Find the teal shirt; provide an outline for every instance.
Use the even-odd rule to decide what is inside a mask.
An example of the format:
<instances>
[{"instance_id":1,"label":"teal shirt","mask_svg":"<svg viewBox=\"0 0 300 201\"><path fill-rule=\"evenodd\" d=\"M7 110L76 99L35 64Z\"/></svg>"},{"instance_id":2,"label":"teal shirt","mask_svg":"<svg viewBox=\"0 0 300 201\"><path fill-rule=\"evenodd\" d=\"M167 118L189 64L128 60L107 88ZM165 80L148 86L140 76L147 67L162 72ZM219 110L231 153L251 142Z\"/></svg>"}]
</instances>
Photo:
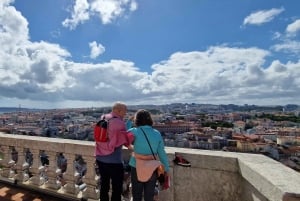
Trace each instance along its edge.
<instances>
[{"instance_id":1,"label":"teal shirt","mask_svg":"<svg viewBox=\"0 0 300 201\"><path fill-rule=\"evenodd\" d=\"M165 167L165 171L169 172L169 164L167 155L165 151L164 143L161 135L160 132L155 129L152 128L152 126L141 126L136 128L132 128L127 131L131 132L134 136L134 143L133 141L134 148L134 152L139 154L146 155L152 155L152 153L148 143L141 129L139 128L142 128L147 136L153 151L156 156L157 154L161 162L164 166ZM129 162L129 166L136 167L136 162L134 157L131 157Z\"/></svg>"},{"instance_id":2,"label":"teal shirt","mask_svg":"<svg viewBox=\"0 0 300 201\"><path fill-rule=\"evenodd\" d=\"M133 127L133 123L132 120L128 119L126 122L126 128L127 130Z\"/></svg>"}]
</instances>

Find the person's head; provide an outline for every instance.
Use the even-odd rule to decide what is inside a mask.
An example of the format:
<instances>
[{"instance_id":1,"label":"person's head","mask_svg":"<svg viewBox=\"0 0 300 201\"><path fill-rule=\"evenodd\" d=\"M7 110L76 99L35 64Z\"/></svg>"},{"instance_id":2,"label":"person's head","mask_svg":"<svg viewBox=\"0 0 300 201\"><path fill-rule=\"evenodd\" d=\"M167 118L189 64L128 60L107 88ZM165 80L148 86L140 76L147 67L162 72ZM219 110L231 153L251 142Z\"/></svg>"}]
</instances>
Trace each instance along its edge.
<instances>
[{"instance_id":1,"label":"person's head","mask_svg":"<svg viewBox=\"0 0 300 201\"><path fill-rule=\"evenodd\" d=\"M137 127L140 126L148 125L151 126L153 125L153 122L150 112L149 112L145 110L141 109L137 111L135 115L134 122Z\"/></svg>"},{"instance_id":2,"label":"person's head","mask_svg":"<svg viewBox=\"0 0 300 201\"><path fill-rule=\"evenodd\" d=\"M127 107L125 103L120 102L116 102L116 104L115 102L112 108L112 112L118 115L122 118L124 118L127 112Z\"/></svg>"}]
</instances>

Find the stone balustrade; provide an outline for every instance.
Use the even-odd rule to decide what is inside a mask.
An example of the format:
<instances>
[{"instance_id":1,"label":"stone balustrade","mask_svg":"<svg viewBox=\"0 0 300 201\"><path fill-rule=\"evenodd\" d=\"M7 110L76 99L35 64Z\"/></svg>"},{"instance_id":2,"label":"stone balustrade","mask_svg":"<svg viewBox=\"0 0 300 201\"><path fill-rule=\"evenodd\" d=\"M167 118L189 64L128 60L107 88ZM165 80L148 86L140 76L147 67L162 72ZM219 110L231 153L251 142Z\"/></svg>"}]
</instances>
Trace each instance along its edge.
<instances>
[{"instance_id":1,"label":"stone balustrade","mask_svg":"<svg viewBox=\"0 0 300 201\"><path fill-rule=\"evenodd\" d=\"M216 151L176 148L166 147L171 167L170 173L171 177L171 188L159 194L160 200L169 201L300 201L300 174L276 161L262 155ZM1 167L0 176L0 181L11 182L21 187L28 188L45 193L70 200L99 200L99 190L98 186L99 178L95 165L94 150L94 142L30 136L4 134L0 133L0 146L1 158L0 163ZM190 167L183 167L172 163L176 152L192 163ZM130 154L128 150L124 148L124 161L128 160Z\"/></svg>"}]
</instances>

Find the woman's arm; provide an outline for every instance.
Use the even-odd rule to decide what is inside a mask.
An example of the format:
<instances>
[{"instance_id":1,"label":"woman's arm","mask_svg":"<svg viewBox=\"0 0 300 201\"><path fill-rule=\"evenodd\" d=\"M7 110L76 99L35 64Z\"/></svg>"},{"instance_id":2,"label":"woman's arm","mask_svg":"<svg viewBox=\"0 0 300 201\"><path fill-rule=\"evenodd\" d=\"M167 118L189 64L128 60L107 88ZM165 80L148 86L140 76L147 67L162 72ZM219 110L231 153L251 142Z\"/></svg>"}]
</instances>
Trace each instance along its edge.
<instances>
[{"instance_id":1,"label":"woman's arm","mask_svg":"<svg viewBox=\"0 0 300 201\"><path fill-rule=\"evenodd\" d=\"M168 172L169 170L169 164L168 157L166 153L163 140L160 134L160 140L158 146L158 153L157 151L160 160L164 166L165 167L165 171Z\"/></svg>"}]
</instances>

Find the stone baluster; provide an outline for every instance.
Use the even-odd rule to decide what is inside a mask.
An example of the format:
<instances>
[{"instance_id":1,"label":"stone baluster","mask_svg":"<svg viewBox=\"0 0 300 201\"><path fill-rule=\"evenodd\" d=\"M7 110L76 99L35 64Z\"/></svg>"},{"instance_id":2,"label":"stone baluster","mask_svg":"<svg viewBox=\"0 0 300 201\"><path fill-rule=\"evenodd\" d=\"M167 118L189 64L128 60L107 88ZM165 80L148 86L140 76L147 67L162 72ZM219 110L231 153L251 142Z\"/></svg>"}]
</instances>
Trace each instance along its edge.
<instances>
[{"instance_id":1,"label":"stone baluster","mask_svg":"<svg viewBox=\"0 0 300 201\"><path fill-rule=\"evenodd\" d=\"M24 147L22 147L18 146L16 151L18 152L18 159L16 163L15 170L16 168L16 173L17 173L14 178L15 178L16 181L21 182L23 183L24 181L24 176L23 167L25 160L25 156Z\"/></svg>"},{"instance_id":2,"label":"stone baluster","mask_svg":"<svg viewBox=\"0 0 300 201\"><path fill-rule=\"evenodd\" d=\"M62 153L57 153L56 160L57 168L56 172L57 176L57 182L61 188L60 191L60 192L64 192L62 190L63 185L64 187L65 182L63 176L63 175L66 170L66 159Z\"/></svg>"},{"instance_id":3,"label":"stone baluster","mask_svg":"<svg viewBox=\"0 0 300 201\"><path fill-rule=\"evenodd\" d=\"M46 165L46 174L48 178L48 181L46 183L46 188L55 189L53 190L57 190L61 187L60 186L57 181L57 163L56 161L57 157L57 153L53 151L49 151L47 152L49 163L49 165Z\"/></svg>"},{"instance_id":4,"label":"stone baluster","mask_svg":"<svg viewBox=\"0 0 300 201\"><path fill-rule=\"evenodd\" d=\"M76 194L75 182L75 178L74 176L75 172L74 167L75 154L68 153L64 153L65 158L66 156L67 162L67 167L66 171L63 175L64 180L66 184L63 187L63 191L66 193L74 195Z\"/></svg>"},{"instance_id":5,"label":"stone baluster","mask_svg":"<svg viewBox=\"0 0 300 201\"><path fill-rule=\"evenodd\" d=\"M82 197L83 190L87 189L86 188L86 184L83 181L83 177L86 173L86 169L87 167L86 163L83 158L81 154L77 154L75 157L74 165L75 175L74 173L75 178L75 182L76 192L78 195L78 197Z\"/></svg>"},{"instance_id":6,"label":"stone baluster","mask_svg":"<svg viewBox=\"0 0 300 201\"><path fill-rule=\"evenodd\" d=\"M9 164L10 168L9 178L11 178L15 183L16 169L16 164L18 160L18 151L14 148L16 147L12 146L10 147L11 153L11 159L8 164Z\"/></svg>"},{"instance_id":7,"label":"stone baluster","mask_svg":"<svg viewBox=\"0 0 300 201\"><path fill-rule=\"evenodd\" d=\"M44 180L42 179L41 178L41 171L42 171L44 167L41 165L40 156L40 150L34 149L32 149L31 152L33 155L33 162L31 167L30 165L29 171L31 172L32 176L29 180L30 183L37 186L40 186L44 184Z\"/></svg>"},{"instance_id":8,"label":"stone baluster","mask_svg":"<svg viewBox=\"0 0 300 201\"><path fill-rule=\"evenodd\" d=\"M23 165L24 179L24 183L29 183L29 180L31 175L30 170L31 165L32 167L33 157L33 156L29 148L25 148L24 151L25 159L25 163Z\"/></svg>"},{"instance_id":9,"label":"stone baluster","mask_svg":"<svg viewBox=\"0 0 300 201\"><path fill-rule=\"evenodd\" d=\"M83 192L83 198L86 199L94 199L98 200L99 198L99 194L96 189L97 187L97 183L95 169L95 157L91 155L92 156L83 156L85 157L84 159L87 164L87 171L84 177L83 178L84 183L86 184L86 188Z\"/></svg>"},{"instance_id":10,"label":"stone baluster","mask_svg":"<svg viewBox=\"0 0 300 201\"><path fill-rule=\"evenodd\" d=\"M2 167L1 176L5 178L9 178L11 168L10 167L9 163L11 159L11 150L9 146L5 145L1 145L1 150L3 154L3 159L1 160L1 164L3 168Z\"/></svg>"}]
</instances>

